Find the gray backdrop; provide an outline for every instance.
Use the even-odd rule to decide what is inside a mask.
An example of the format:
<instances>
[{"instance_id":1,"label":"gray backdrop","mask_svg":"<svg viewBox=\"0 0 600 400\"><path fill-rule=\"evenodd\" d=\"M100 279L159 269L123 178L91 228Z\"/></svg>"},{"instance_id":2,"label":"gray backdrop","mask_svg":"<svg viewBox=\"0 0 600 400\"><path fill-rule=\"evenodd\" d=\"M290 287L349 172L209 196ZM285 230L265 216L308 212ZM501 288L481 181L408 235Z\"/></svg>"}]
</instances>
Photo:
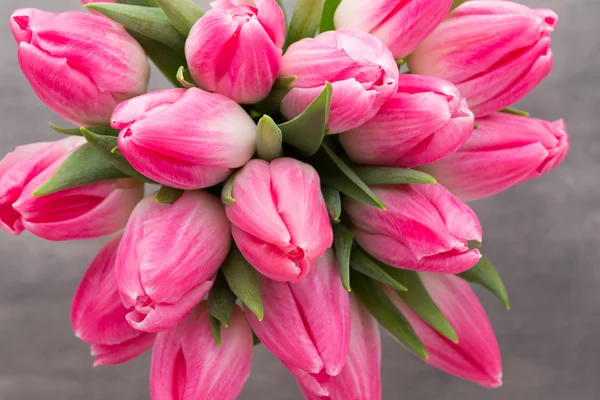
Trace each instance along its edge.
<instances>
[{"instance_id":1,"label":"gray backdrop","mask_svg":"<svg viewBox=\"0 0 600 400\"><path fill-rule=\"evenodd\" d=\"M484 250L502 273L510 295L512 309L508 312L488 293L479 291L496 331L503 353L504 388L489 391L439 372L409 354L384 336L383 381L383 399L500 399L560 399L583 400L600 398L600 323L597 318L600 307L600 196L599 173L600 141L597 137L600 90L598 71L600 63L600 0L523 0L528 6L551 7L560 15L559 29L553 35L555 65L552 75L519 105L539 118L552 119L565 118L572 138L572 152L560 168L539 180L521 185L491 199L473 204L484 226ZM2 267L0 278L0 400L148 399L148 354L124 366L92 368L87 345L78 341L71 331L69 315L71 297L87 265L103 241L59 243L44 242L28 234L15 238L0 231ZM35 141L57 139L57 135L46 126L48 121L62 122L36 98L19 69L15 43L6 22L14 9L27 6L59 11L79 8L79 0L1 0L0 5L0 76L1 154L7 153L17 145ZM302 399L293 380L276 360L262 347L257 347L254 356L254 371L240 399ZM152 88L167 87L166 81L154 73Z\"/></svg>"}]
</instances>

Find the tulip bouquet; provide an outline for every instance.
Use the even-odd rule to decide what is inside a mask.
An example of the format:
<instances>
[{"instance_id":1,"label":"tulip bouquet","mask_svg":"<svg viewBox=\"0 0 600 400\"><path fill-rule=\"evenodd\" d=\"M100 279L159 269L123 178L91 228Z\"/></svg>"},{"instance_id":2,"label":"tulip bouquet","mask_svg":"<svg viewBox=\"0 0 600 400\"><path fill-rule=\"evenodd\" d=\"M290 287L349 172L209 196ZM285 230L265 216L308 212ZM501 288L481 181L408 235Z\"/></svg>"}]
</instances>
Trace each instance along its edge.
<instances>
[{"instance_id":1,"label":"tulip bouquet","mask_svg":"<svg viewBox=\"0 0 600 400\"><path fill-rule=\"evenodd\" d=\"M0 162L0 226L15 236L26 230L44 239L56 241L112 236L94 259L76 291L71 311L75 336L90 344L95 366L123 363L152 348L150 390L152 399L236 399L249 375L253 346L263 343L294 376L307 399L380 400L380 326L411 352L436 368L487 387L500 387L502 373L498 346L489 321L469 283L484 285L508 307L508 299L499 274L481 253L482 229L475 213L463 202L485 198L555 168L565 156L570 145L563 121L545 122L509 107L536 86L551 70L550 35L558 23L554 12L500 0L299 0L289 21L277 0L216 0L206 13L190 0L136 0L103 2L85 1L88 12L51 13L35 9L19 9L9 18L23 72L40 99L75 128L50 127L69 136L60 140L17 147ZM150 71L149 58L177 88L146 93ZM161 185L160 189L144 198L144 183Z\"/></svg>"}]
</instances>

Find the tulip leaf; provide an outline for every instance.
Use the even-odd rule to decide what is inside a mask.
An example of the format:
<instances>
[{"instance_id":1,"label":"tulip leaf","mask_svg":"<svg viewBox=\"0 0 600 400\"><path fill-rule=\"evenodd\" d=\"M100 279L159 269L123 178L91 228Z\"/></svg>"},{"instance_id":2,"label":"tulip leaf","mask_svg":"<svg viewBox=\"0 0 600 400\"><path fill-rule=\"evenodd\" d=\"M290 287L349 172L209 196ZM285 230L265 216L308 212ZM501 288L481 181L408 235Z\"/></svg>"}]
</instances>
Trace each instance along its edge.
<instances>
[{"instance_id":1,"label":"tulip leaf","mask_svg":"<svg viewBox=\"0 0 600 400\"><path fill-rule=\"evenodd\" d=\"M334 247L341 280L344 288L349 292L351 291L350 280L350 259L354 234L343 224L338 224L333 226L334 236Z\"/></svg>"},{"instance_id":2,"label":"tulip leaf","mask_svg":"<svg viewBox=\"0 0 600 400\"><path fill-rule=\"evenodd\" d=\"M453 3L451 10L452 8L452 10L459 6L469 0L454 0Z\"/></svg>"},{"instance_id":3,"label":"tulip leaf","mask_svg":"<svg viewBox=\"0 0 600 400\"><path fill-rule=\"evenodd\" d=\"M519 116L525 117L529 117L529 112L522 110L510 107L508 107L501 110L500 111L500 112L514 115Z\"/></svg>"},{"instance_id":4,"label":"tulip leaf","mask_svg":"<svg viewBox=\"0 0 600 400\"><path fill-rule=\"evenodd\" d=\"M209 318L211 330L214 339L219 348L222 346L221 337L221 321L209 314Z\"/></svg>"},{"instance_id":5,"label":"tulip leaf","mask_svg":"<svg viewBox=\"0 0 600 400\"><path fill-rule=\"evenodd\" d=\"M389 266L382 266L385 271L396 280L400 281L407 287L408 291L397 291L398 294L411 309L433 328L448 339L456 343L458 342L458 337L455 331L428 293L417 272L402 269Z\"/></svg>"},{"instance_id":6,"label":"tulip leaf","mask_svg":"<svg viewBox=\"0 0 600 400\"><path fill-rule=\"evenodd\" d=\"M193 88L197 87L193 80L189 71L190 70L184 67L185 66L180 66L177 72L176 77L177 80L184 89Z\"/></svg>"},{"instance_id":7,"label":"tulip leaf","mask_svg":"<svg viewBox=\"0 0 600 400\"><path fill-rule=\"evenodd\" d=\"M253 344L254 346L258 345L262 343L258 337L253 330L252 334L253 332Z\"/></svg>"},{"instance_id":8,"label":"tulip leaf","mask_svg":"<svg viewBox=\"0 0 600 400\"><path fill-rule=\"evenodd\" d=\"M102 181L123 178L128 178L129 176L116 168L99 154L91 145L85 144L70 155L50 178L33 192L33 196L44 196L67 189L86 185Z\"/></svg>"},{"instance_id":9,"label":"tulip leaf","mask_svg":"<svg viewBox=\"0 0 600 400\"><path fill-rule=\"evenodd\" d=\"M304 38L314 37L319 28L324 0L297 0L288 30L284 51L292 44Z\"/></svg>"},{"instance_id":10,"label":"tulip leaf","mask_svg":"<svg viewBox=\"0 0 600 400\"><path fill-rule=\"evenodd\" d=\"M208 311L210 315L217 319L227 328L229 325L229 320L235 303L237 298L235 294L231 291L225 278L221 272L218 272L214 283L208 295Z\"/></svg>"},{"instance_id":11,"label":"tulip leaf","mask_svg":"<svg viewBox=\"0 0 600 400\"><path fill-rule=\"evenodd\" d=\"M352 165L352 168L361 179L364 182L369 185L386 184L433 184L437 183L434 177L426 173L417 170L393 167L366 166L358 165Z\"/></svg>"},{"instance_id":12,"label":"tulip leaf","mask_svg":"<svg viewBox=\"0 0 600 400\"><path fill-rule=\"evenodd\" d=\"M332 224L339 224L342 208L340 192L337 190L326 186L322 186L321 190L328 212Z\"/></svg>"},{"instance_id":13,"label":"tulip leaf","mask_svg":"<svg viewBox=\"0 0 600 400\"><path fill-rule=\"evenodd\" d=\"M260 289L260 282L258 273L245 259L235 245L233 245L228 256L221 267L221 269L231 289L236 296L240 298L244 305L253 312L261 322L265 314Z\"/></svg>"},{"instance_id":14,"label":"tulip leaf","mask_svg":"<svg viewBox=\"0 0 600 400\"><path fill-rule=\"evenodd\" d=\"M283 139L281 130L270 116L264 114L260 119L257 125L256 145L258 157L269 162L275 159L283 156L283 146L282 148Z\"/></svg>"},{"instance_id":15,"label":"tulip leaf","mask_svg":"<svg viewBox=\"0 0 600 400\"><path fill-rule=\"evenodd\" d=\"M265 99L254 105L254 109L264 114L275 115L280 113L280 106L283 99L290 89L292 84L296 79L295 75L290 77L283 77L276 80L269 94Z\"/></svg>"},{"instance_id":16,"label":"tulip leaf","mask_svg":"<svg viewBox=\"0 0 600 400\"><path fill-rule=\"evenodd\" d=\"M350 264L353 269L397 291L406 291L407 289L402 283L391 276L379 265L377 261L367 254L358 246L354 245L352 248L351 253Z\"/></svg>"},{"instance_id":17,"label":"tulip leaf","mask_svg":"<svg viewBox=\"0 0 600 400\"><path fill-rule=\"evenodd\" d=\"M472 268L456 275L471 283L480 285L487 289L499 299L507 309L510 309L510 304L505 286L499 274L487 257L482 256L478 263Z\"/></svg>"},{"instance_id":18,"label":"tulip leaf","mask_svg":"<svg viewBox=\"0 0 600 400\"><path fill-rule=\"evenodd\" d=\"M191 0L155 0L178 32L185 37L187 37L194 24L204 15L204 11Z\"/></svg>"},{"instance_id":19,"label":"tulip leaf","mask_svg":"<svg viewBox=\"0 0 600 400\"><path fill-rule=\"evenodd\" d=\"M312 157L308 161L319 173L322 183L341 192L342 193L360 202L385 210L385 205L349 166L324 142L318 152Z\"/></svg>"},{"instance_id":20,"label":"tulip leaf","mask_svg":"<svg viewBox=\"0 0 600 400\"><path fill-rule=\"evenodd\" d=\"M352 286L360 301L369 311L373 316L390 334L406 347L422 358L427 359L428 357L425 348L404 316L395 306L375 281L359 273L353 272L351 276Z\"/></svg>"},{"instance_id":21,"label":"tulip leaf","mask_svg":"<svg viewBox=\"0 0 600 400\"><path fill-rule=\"evenodd\" d=\"M342 0L325 0L324 4L320 23L320 27L319 31L322 33L328 31L335 30L334 20L334 16L337 9Z\"/></svg>"},{"instance_id":22,"label":"tulip leaf","mask_svg":"<svg viewBox=\"0 0 600 400\"><path fill-rule=\"evenodd\" d=\"M158 203L172 204L176 202L183 194L184 190L172 188L166 186L162 186L157 195L155 199Z\"/></svg>"},{"instance_id":23,"label":"tulip leaf","mask_svg":"<svg viewBox=\"0 0 600 400\"><path fill-rule=\"evenodd\" d=\"M332 85L327 81L323 90L300 115L289 121L279 125L283 136L283 141L297 149L303 156L311 156L317 152L323 141L329 116L332 94Z\"/></svg>"},{"instance_id":24,"label":"tulip leaf","mask_svg":"<svg viewBox=\"0 0 600 400\"><path fill-rule=\"evenodd\" d=\"M166 45L146 36L128 29L128 31L138 42L143 48L146 54L169 81L176 87L183 87L176 78L178 70L182 65L187 65L187 62L183 53L174 50Z\"/></svg>"},{"instance_id":25,"label":"tulip leaf","mask_svg":"<svg viewBox=\"0 0 600 400\"><path fill-rule=\"evenodd\" d=\"M135 170L124 157L120 154L113 153L112 151L117 145L118 138L114 136L99 135L85 128L81 128L82 135L96 151L116 168L131 177L142 180L149 183L155 183L155 182L147 178Z\"/></svg>"},{"instance_id":26,"label":"tulip leaf","mask_svg":"<svg viewBox=\"0 0 600 400\"><path fill-rule=\"evenodd\" d=\"M224 206L226 206L231 205L235 203L235 200L232 195L233 186L234 184L235 178L237 174L235 171L228 179L223 186L221 193L221 201Z\"/></svg>"},{"instance_id":27,"label":"tulip leaf","mask_svg":"<svg viewBox=\"0 0 600 400\"><path fill-rule=\"evenodd\" d=\"M90 131L99 135L118 136L119 131L112 128L108 125L100 125L102 126L87 127L86 129ZM67 135L78 136L82 136L81 128L67 128L59 127L50 122L49 124L50 128L57 132L62 133Z\"/></svg>"},{"instance_id":28,"label":"tulip leaf","mask_svg":"<svg viewBox=\"0 0 600 400\"><path fill-rule=\"evenodd\" d=\"M180 34L171 23L169 19L165 14L162 9L155 7L149 7L133 5L112 3L90 3L85 5L86 8L93 10L121 24L128 29L139 33L164 44L181 53L183 53L185 42L185 37Z\"/></svg>"},{"instance_id":29,"label":"tulip leaf","mask_svg":"<svg viewBox=\"0 0 600 400\"><path fill-rule=\"evenodd\" d=\"M143 6L152 7L158 7L158 5L155 0L117 0L116 3L126 4Z\"/></svg>"}]
</instances>

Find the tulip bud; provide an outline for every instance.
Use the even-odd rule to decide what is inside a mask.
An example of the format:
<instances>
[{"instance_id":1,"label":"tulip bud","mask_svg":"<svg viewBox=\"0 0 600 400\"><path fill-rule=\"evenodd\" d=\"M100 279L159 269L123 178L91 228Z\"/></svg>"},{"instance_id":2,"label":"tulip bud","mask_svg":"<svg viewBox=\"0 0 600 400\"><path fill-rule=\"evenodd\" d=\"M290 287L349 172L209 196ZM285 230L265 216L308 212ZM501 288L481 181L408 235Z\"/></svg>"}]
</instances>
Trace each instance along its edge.
<instances>
[{"instance_id":1,"label":"tulip bud","mask_svg":"<svg viewBox=\"0 0 600 400\"><path fill-rule=\"evenodd\" d=\"M123 306L119 297L115 281L114 274L116 255L122 235L118 234L107 242L90 265L80 284L74 296L71 313L72 326L76 336L85 342L91 344L91 353L95 358L93 366L118 364L129 361L149 349L154 341L156 335L141 332L134 329L128 324L125 318L127 311Z\"/></svg>"},{"instance_id":2,"label":"tulip bud","mask_svg":"<svg viewBox=\"0 0 600 400\"><path fill-rule=\"evenodd\" d=\"M285 118L292 119L298 115L324 90L326 82L330 82L333 90L328 126L331 133L339 133L358 127L373 117L379 109L396 91L399 73L398 68L391 53L380 40L362 31L351 29L324 32L314 38L305 38L291 45L284 55L280 76L285 77L296 76L291 86L291 91L282 99L281 110Z\"/></svg>"},{"instance_id":3,"label":"tulip bud","mask_svg":"<svg viewBox=\"0 0 600 400\"><path fill-rule=\"evenodd\" d=\"M401 167L412 167L429 163L451 154L465 142L473 131L474 116L468 108L466 102L455 87L447 81L436 78L409 74L400 76L398 91L390 100L381 107L377 115L365 124L340 136L340 141L349 157L356 162L364 164L390 165Z\"/></svg>"},{"instance_id":4,"label":"tulip bud","mask_svg":"<svg viewBox=\"0 0 600 400\"><path fill-rule=\"evenodd\" d=\"M36 143L18 147L0 162L0 225L6 231L17 236L25 230L45 239L55 241L92 238L114 233L125 225L130 213L143 195L143 185L137 181L129 179L110 180L64 190L37 198L32 193L56 172L68 156L85 142L84 138L72 136L55 142Z\"/></svg>"},{"instance_id":5,"label":"tulip bud","mask_svg":"<svg viewBox=\"0 0 600 400\"><path fill-rule=\"evenodd\" d=\"M567 155L570 145L570 140L563 120L552 122L501 113L496 113L475 121L479 127L459 150L443 159L421 168L435 176L437 180L458 197L465 201L476 200L494 195L522 182L539 177L557 167Z\"/></svg>"},{"instance_id":6,"label":"tulip bud","mask_svg":"<svg viewBox=\"0 0 600 400\"><path fill-rule=\"evenodd\" d=\"M333 234L326 206L320 190L320 181L318 173L309 165L291 158L280 158L269 163L262 160L252 160L236 175L231 194L236 201L226 207L227 216L232 224L232 233L238 248L251 265L264 275L277 281L299 281L307 275L315 262L333 243Z\"/></svg>"},{"instance_id":7,"label":"tulip bud","mask_svg":"<svg viewBox=\"0 0 600 400\"><path fill-rule=\"evenodd\" d=\"M467 242L471 240L481 242L482 238L481 226L474 212L439 184L413 184L401 185L372 186L373 192L386 204L387 210L383 210L363 204L348 197L344 198L344 208L351 220L356 242L366 251L383 262L396 267L411 270L447 273L457 273L462 272L474 266L481 256L477 249L470 250Z\"/></svg>"},{"instance_id":8,"label":"tulip bud","mask_svg":"<svg viewBox=\"0 0 600 400\"><path fill-rule=\"evenodd\" d=\"M391 300L404 315L425 347L429 357L425 362L448 373L474 382L485 387L494 388L502 386L502 369L499 349L494 332L483 308L469 284L456 276L431 273L419 273L420 278L432 299L458 335L458 342L454 343L443 336L429 325L414 312L408 306L394 291L385 288L386 292Z\"/></svg>"},{"instance_id":9,"label":"tulip bud","mask_svg":"<svg viewBox=\"0 0 600 400\"><path fill-rule=\"evenodd\" d=\"M282 49L285 38L285 18L282 10L275 0L219 0L211 3L211 9L194 25L186 42L185 51L192 77L204 89L221 94L241 104L254 104L264 99L269 93L277 77L280 68Z\"/></svg>"},{"instance_id":10,"label":"tulip bud","mask_svg":"<svg viewBox=\"0 0 600 400\"><path fill-rule=\"evenodd\" d=\"M21 9L14 12L9 23L19 47L18 53L20 66L38 97L50 108L62 117L77 125L88 126L105 124L109 122L112 111L121 101L146 92L150 70L149 63L141 46L126 32L122 26L106 18L90 14L71 12L56 14L35 9Z\"/></svg>"},{"instance_id":11,"label":"tulip bud","mask_svg":"<svg viewBox=\"0 0 600 400\"><path fill-rule=\"evenodd\" d=\"M350 311L351 325L349 350L344 367L338 376L332 377L320 376L316 378L297 370L292 370L307 400L347 400L351 399L370 400L381 400L381 341L377 322L365 308L359 304L355 296L350 295Z\"/></svg>"},{"instance_id":12,"label":"tulip bud","mask_svg":"<svg viewBox=\"0 0 600 400\"><path fill-rule=\"evenodd\" d=\"M202 303L191 311L183 321L169 330L158 334L153 350L150 377L150 395L153 400L171 400L175 399L188 400L233 400L237 398L250 374L253 343L252 331L241 310L234 305L228 328L221 326L221 347L217 345L211 332L209 316L206 303Z\"/></svg>"},{"instance_id":13,"label":"tulip bud","mask_svg":"<svg viewBox=\"0 0 600 400\"><path fill-rule=\"evenodd\" d=\"M170 328L182 320L188 312L202 300L212 286L212 278L227 255L230 244L229 224L219 200L204 191L188 191L172 204L159 203L155 201L155 194L149 196L140 202L133 212L127 225L116 260L116 281L122 302L127 309L134 308L125 316L132 327L145 332L157 332Z\"/></svg>"},{"instance_id":14,"label":"tulip bud","mask_svg":"<svg viewBox=\"0 0 600 400\"><path fill-rule=\"evenodd\" d=\"M111 127L120 130L118 143L120 151L138 172L162 184L175 188L187 190L210 187L226 179L233 169L243 166L254 155L256 144L256 125L245 111L236 103L221 95L206 92L196 88L186 89L175 89L152 92L121 103L113 113Z\"/></svg>"},{"instance_id":15,"label":"tulip bud","mask_svg":"<svg viewBox=\"0 0 600 400\"><path fill-rule=\"evenodd\" d=\"M550 34L556 27L558 18L553 11L546 9L530 9L523 5L507 1L489 0L467 2L450 13L448 17L409 57L409 66L412 73L439 77L454 83L468 102L470 108L477 117L484 116L507 107L521 99L548 75L552 66L553 55L550 46L551 42Z\"/></svg>"},{"instance_id":16,"label":"tulip bud","mask_svg":"<svg viewBox=\"0 0 600 400\"><path fill-rule=\"evenodd\" d=\"M336 28L355 28L368 32L381 40L391 51L396 59L400 59L411 53L442 21L446 16L452 5L453 0L342 0L335 13L334 20Z\"/></svg>"},{"instance_id":17,"label":"tulip bud","mask_svg":"<svg viewBox=\"0 0 600 400\"><path fill-rule=\"evenodd\" d=\"M246 309L246 315L254 331L263 344L291 370L309 380L314 380L338 375L344 366L348 353L350 334L350 313L348 292L342 287L333 250L328 250L323 257L318 259L313 271L302 281L297 283L276 282L261 275L260 285L264 308L264 318L261 322L250 310Z\"/></svg>"}]
</instances>

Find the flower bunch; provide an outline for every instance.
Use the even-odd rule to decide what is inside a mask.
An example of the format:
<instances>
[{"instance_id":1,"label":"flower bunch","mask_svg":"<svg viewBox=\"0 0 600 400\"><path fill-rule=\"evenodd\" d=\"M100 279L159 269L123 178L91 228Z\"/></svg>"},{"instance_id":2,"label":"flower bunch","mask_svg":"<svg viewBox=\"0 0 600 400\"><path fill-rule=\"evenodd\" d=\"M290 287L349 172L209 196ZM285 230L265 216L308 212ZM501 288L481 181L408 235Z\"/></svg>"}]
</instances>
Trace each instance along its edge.
<instances>
[{"instance_id":1,"label":"flower bunch","mask_svg":"<svg viewBox=\"0 0 600 400\"><path fill-rule=\"evenodd\" d=\"M72 12L56 14L35 9L19 9L9 18L22 71L41 101L77 128L51 127L70 136L57 141L19 146L0 162L0 227L16 236L25 230L48 240L88 239L113 234L88 268L74 297L71 319L76 337L90 344L95 366L125 362L152 348L151 395L153 399L236 399L249 375L253 346L260 342L276 355L295 378L307 399L380 400L381 348L379 326L424 361L448 373L487 387L500 387L502 374L499 350L491 325L469 282L483 285L508 305L507 293L495 268L481 253L482 229L477 216L464 201L483 199L558 167L570 145L563 121L544 122L510 107L534 88L552 69L551 34L558 22L554 12L499 0L299 0L289 23L277 0L216 0L205 14L192 0L136 0L103 2L82 1L92 13ZM151 60L177 88L146 93ZM160 190L144 197L144 183L161 184Z\"/></svg>"}]
</instances>

